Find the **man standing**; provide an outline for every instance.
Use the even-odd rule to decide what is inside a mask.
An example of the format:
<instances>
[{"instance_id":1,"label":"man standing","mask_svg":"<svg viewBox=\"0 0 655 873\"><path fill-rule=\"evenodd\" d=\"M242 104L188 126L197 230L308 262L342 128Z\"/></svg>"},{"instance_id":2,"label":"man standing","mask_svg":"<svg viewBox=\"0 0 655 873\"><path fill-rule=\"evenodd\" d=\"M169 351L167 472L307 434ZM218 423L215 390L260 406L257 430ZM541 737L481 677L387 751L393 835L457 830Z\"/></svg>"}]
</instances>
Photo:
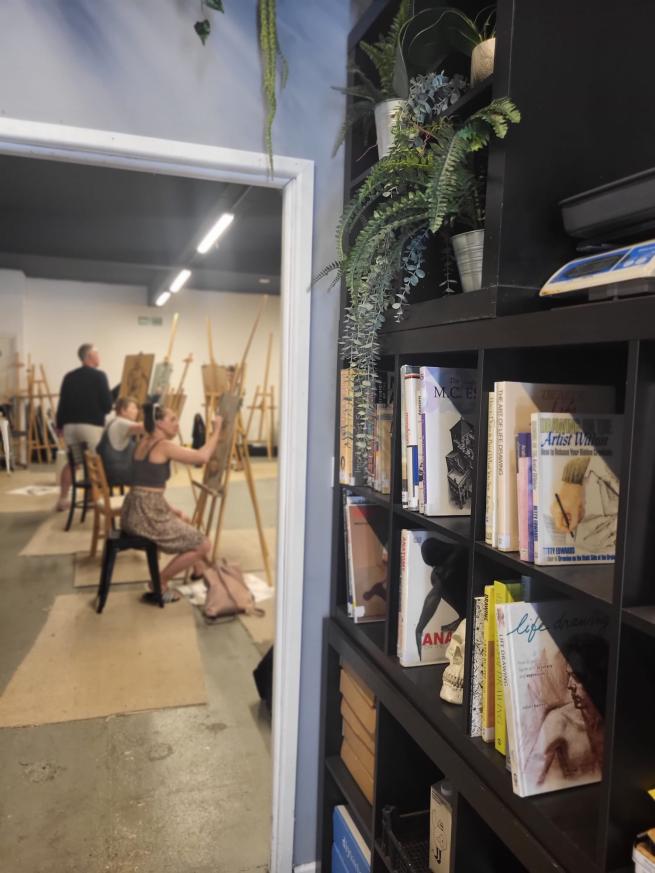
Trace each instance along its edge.
<instances>
[{"instance_id":1,"label":"man standing","mask_svg":"<svg viewBox=\"0 0 655 873\"><path fill-rule=\"evenodd\" d=\"M112 407L112 398L106 373L98 369L100 361L98 350L92 344L84 343L78 348L78 356L81 362L81 366L67 373L62 381L56 418L57 429L61 431L67 448L84 441L90 450L94 450L102 435L105 419ZM67 508L69 491L72 479L72 471L67 463L62 470L60 482L60 496L56 507L59 512Z\"/></svg>"}]
</instances>

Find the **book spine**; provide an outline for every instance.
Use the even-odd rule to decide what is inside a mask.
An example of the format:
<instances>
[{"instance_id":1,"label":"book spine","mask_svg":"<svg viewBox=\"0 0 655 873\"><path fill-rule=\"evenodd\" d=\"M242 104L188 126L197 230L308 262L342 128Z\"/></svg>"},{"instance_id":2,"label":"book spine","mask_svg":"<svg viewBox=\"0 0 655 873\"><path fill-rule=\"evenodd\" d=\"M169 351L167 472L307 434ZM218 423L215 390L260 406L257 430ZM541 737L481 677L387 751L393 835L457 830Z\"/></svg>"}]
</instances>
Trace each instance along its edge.
<instances>
[{"instance_id":1,"label":"book spine","mask_svg":"<svg viewBox=\"0 0 655 873\"><path fill-rule=\"evenodd\" d=\"M473 652L471 678L471 692L470 737L477 737L482 735L482 703L483 679L484 631L484 614L485 600L483 596L474 597Z\"/></svg>"},{"instance_id":2,"label":"book spine","mask_svg":"<svg viewBox=\"0 0 655 873\"><path fill-rule=\"evenodd\" d=\"M426 506L426 462L425 417L425 385L422 367L417 393L417 421L418 451L418 506L419 512L424 513Z\"/></svg>"},{"instance_id":3,"label":"book spine","mask_svg":"<svg viewBox=\"0 0 655 873\"><path fill-rule=\"evenodd\" d=\"M333 814L333 841L338 847L347 869L353 873L370 873L370 862L366 857L362 848L363 839L356 827L343 816L339 807L335 807Z\"/></svg>"},{"instance_id":4,"label":"book spine","mask_svg":"<svg viewBox=\"0 0 655 873\"><path fill-rule=\"evenodd\" d=\"M514 472L509 470L509 444L514 436L505 432L506 402L506 383L500 382L495 384L496 402L496 453L497 505L497 548L502 551L508 551L517 549L517 543L513 543L512 530L512 484L515 483Z\"/></svg>"},{"instance_id":5,"label":"book spine","mask_svg":"<svg viewBox=\"0 0 655 873\"><path fill-rule=\"evenodd\" d=\"M531 432L529 442L528 440L527 450L528 454L527 459L528 495L528 553L527 562L534 562L534 516L533 493L532 449Z\"/></svg>"},{"instance_id":6,"label":"book spine","mask_svg":"<svg viewBox=\"0 0 655 873\"><path fill-rule=\"evenodd\" d=\"M497 637L498 653L500 661L503 692L505 703L505 712L508 746L514 756L511 768L513 791L521 796L520 773L516 760L516 745L518 734L515 725L516 712L513 701L512 692L512 682L510 677L509 660L510 654L506 631L507 627L504 606L497 606L497 623L500 630Z\"/></svg>"},{"instance_id":7,"label":"book spine","mask_svg":"<svg viewBox=\"0 0 655 873\"><path fill-rule=\"evenodd\" d=\"M531 434L519 432L516 436L516 471L517 479L519 550L519 558L524 561L529 561L529 499L528 495L529 485L529 474Z\"/></svg>"},{"instance_id":8,"label":"book spine","mask_svg":"<svg viewBox=\"0 0 655 873\"><path fill-rule=\"evenodd\" d=\"M496 397L495 392L490 392L488 398L488 423L487 446L486 500L485 513L485 541L488 545L495 546L495 514L496 510L495 477L495 460L496 438L495 430L496 418Z\"/></svg>"},{"instance_id":9,"label":"book spine","mask_svg":"<svg viewBox=\"0 0 655 873\"><path fill-rule=\"evenodd\" d=\"M343 506L345 545L346 580L347 588L347 613L349 617L353 617L353 597L352 564L351 529L348 497L345 492L343 498Z\"/></svg>"},{"instance_id":10,"label":"book spine","mask_svg":"<svg viewBox=\"0 0 655 873\"><path fill-rule=\"evenodd\" d=\"M408 601L408 553L410 532L406 529L402 529L400 543L400 605L398 619L398 629L397 656L401 664L404 662L405 656L407 633L406 632Z\"/></svg>"},{"instance_id":11,"label":"book spine","mask_svg":"<svg viewBox=\"0 0 655 873\"><path fill-rule=\"evenodd\" d=\"M503 691L502 671L500 659L498 655L498 635L496 613L496 607L508 602L507 588L503 583L494 582L494 608L490 620L493 624L493 631L492 635L495 641L494 662L494 744L497 751L502 755L506 755L506 721L505 703Z\"/></svg>"},{"instance_id":12,"label":"book spine","mask_svg":"<svg viewBox=\"0 0 655 873\"><path fill-rule=\"evenodd\" d=\"M407 431L407 466L408 488L408 508L412 510L418 510L419 461L418 454L419 437L418 432L418 399L419 377L412 367L412 372L405 375Z\"/></svg>"},{"instance_id":13,"label":"book spine","mask_svg":"<svg viewBox=\"0 0 655 873\"><path fill-rule=\"evenodd\" d=\"M407 422L406 403L404 375L407 367L405 365L400 368L400 389L398 393L400 398L400 425L401 447L401 502L403 507L406 507L408 503L408 486L407 463Z\"/></svg>"},{"instance_id":14,"label":"book spine","mask_svg":"<svg viewBox=\"0 0 655 873\"><path fill-rule=\"evenodd\" d=\"M532 498L533 510L532 514L533 524L533 559L535 563L539 563L540 558L539 541L539 473L538 469L539 457L538 418L532 415L531 420L531 460L532 482Z\"/></svg>"},{"instance_id":15,"label":"book spine","mask_svg":"<svg viewBox=\"0 0 655 873\"><path fill-rule=\"evenodd\" d=\"M484 590L485 605L484 620L484 650L483 673L483 700L482 723L482 738L484 742L494 743L494 720L495 712L494 703L495 699L494 688L495 677L494 666L494 645L491 627L491 615L494 605L494 585L487 585Z\"/></svg>"},{"instance_id":16,"label":"book spine","mask_svg":"<svg viewBox=\"0 0 655 873\"><path fill-rule=\"evenodd\" d=\"M341 370L340 377L340 467L339 480L341 484L350 485L355 485L353 466L353 446L354 442L353 429L354 416L353 411L352 374L350 370L346 368Z\"/></svg>"}]
</instances>

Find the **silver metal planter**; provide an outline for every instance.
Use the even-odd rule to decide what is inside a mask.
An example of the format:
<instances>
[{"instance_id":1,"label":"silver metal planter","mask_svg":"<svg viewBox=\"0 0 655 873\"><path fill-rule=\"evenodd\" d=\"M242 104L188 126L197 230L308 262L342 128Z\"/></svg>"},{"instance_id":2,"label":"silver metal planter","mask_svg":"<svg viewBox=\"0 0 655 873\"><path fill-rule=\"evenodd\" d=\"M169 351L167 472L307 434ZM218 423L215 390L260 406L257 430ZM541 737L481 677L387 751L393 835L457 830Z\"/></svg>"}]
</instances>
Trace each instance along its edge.
<instances>
[{"instance_id":1,"label":"silver metal planter","mask_svg":"<svg viewBox=\"0 0 655 873\"><path fill-rule=\"evenodd\" d=\"M453 236L451 240L460 276L461 286L464 292L479 290L482 285L482 270L484 239L484 230L474 230Z\"/></svg>"},{"instance_id":2,"label":"silver metal planter","mask_svg":"<svg viewBox=\"0 0 655 873\"><path fill-rule=\"evenodd\" d=\"M388 154L393 143L393 128L397 114L406 101L399 99L388 99L376 105L374 111L376 128L378 152L380 160Z\"/></svg>"}]
</instances>

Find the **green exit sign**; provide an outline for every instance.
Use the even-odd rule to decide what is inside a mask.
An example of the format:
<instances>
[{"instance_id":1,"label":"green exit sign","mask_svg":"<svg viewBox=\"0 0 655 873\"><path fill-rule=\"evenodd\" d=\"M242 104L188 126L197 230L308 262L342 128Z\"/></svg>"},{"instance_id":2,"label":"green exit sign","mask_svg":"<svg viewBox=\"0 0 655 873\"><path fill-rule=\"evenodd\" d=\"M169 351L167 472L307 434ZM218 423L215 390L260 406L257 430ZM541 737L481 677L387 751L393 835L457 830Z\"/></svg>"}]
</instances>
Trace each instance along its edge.
<instances>
[{"instance_id":1,"label":"green exit sign","mask_svg":"<svg viewBox=\"0 0 655 873\"><path fill-rule=\"evenodd\" d=\"M138 324L141 326L162 326L162 316L138 316Z\"/></svg>"}]
</instances>

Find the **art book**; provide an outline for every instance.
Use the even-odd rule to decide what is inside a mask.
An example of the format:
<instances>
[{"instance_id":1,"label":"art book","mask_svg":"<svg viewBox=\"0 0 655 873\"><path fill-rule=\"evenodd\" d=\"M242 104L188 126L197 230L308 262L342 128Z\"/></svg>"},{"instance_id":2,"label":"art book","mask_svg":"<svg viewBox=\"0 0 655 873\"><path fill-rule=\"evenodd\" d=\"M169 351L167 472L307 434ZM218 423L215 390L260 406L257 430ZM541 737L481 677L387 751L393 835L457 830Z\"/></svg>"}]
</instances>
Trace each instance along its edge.
<instances>
[{"instance_id":1,"label":"art book","mask_svg":"<svg viewBox=\"0 0 655 873\"><path fill-rule=\"evenodd\" d=\"M615 560L619 496L619 471L621 456L622 415L596 415L546 414L532 414L533 528L535 532L535 564L595 563L610 562Z\"/></svg>"},{"instance_id":2,"label":"art book","mask_svg":"<svg viewBox=\"0 0 655 873\"><path fill-rule=\"evenodd\" d=\"M537 603L511 603L496 606L497 634L506 704L508 733L512 757L512 779L515 793L523 797L600 781L602 775L605 698L608 663L608 616L602 611L579 601L568 600Z\"/></svg>"},{"instance_id":3,"label":"art book","mask_svg":"<svg viewBox=\"0 0 655 873\"><path fill-rule=\"evenodd\" d=\"M423 544L431 538L427 531L402 529L401 534L401 580L397 654L402 667L409 667L448 662L445 654L453 632L460 620L459 614L444 598L444 574L456 572L455 565L450 556L445 557L441 570L433 575L433 565L425 562L422 550Z\"/></svg>"},{"instance_id":4,"label":"art book","mask_svg":"<svg viewBox=\"0 0 655 873\"><path fill-rule=\"evenodd\" d=\"M530 416L537 412L591 413L595 414L610 413L614 410L614 388L606 386L525 383L504 381L495 383L496 423L496 452L497 548L503 551L518 551L519 547L515 437L517 433L530 431Z\"/></svg>"},{"instance_id":5,"label":"art book","mask_svg":"<svg viewBox=\"0 0 655 873\"><path fill-rule=\"evenodd\" d=\"M473 647L472 653L471 688L470 737L477 737L482 735L482 706L483 684L484 636L484 614L485 604L483 596L474 597Z\"/></svg>"},{"instance_id":6,"label":"art book","mask_svg":"<svg viewBox=\"0 0 655 873\"><path fill-rule=\"evenodd\" d=\"M347 522L346 529L348 539L346 544L348 561L349 585L352 601L352 617L356 623L379 620L383 620L386 614L387 604L387 552L385 542L387 519L387 512L381 506L346 501Z\"/></svg>"},{"instance_id":7,"label":"art book","mask_svg":"<svg viewBox=\"0 0 655 873\"><path fill-rule=\"evenodd\" d=\"M475 453L475 420L477 409L477 370L420 367L420 388L422 472L423 512L430 516L470 515Z\"/></svg>"},{"instance_id":8,"label":"art book","mask_svg":"<svg viewBox=\"0 0 655 873\"><path fill-rule=\"evenodd\" d=\"M420 379L419 368L404 364L401 368L401 375L403 402L403 420L402 424L406 471L407 489L406 507L412 510L418 510L419 504L419 489L420 479L418 447L419 443L419 431L418 398Z\"/></svg>"},{"instance_id":9,"label":"art book","mask_svg":"<svg viewBox=\"0 0 655 873\"><path fill-rule=\"evenodd\" d=\"M369 873L371 864L371 853L361 833L355 824L348 808L344 805L338 805L333 808L333 843L336 847L347 870L353 873Z\"/></svg>"},{"instance_id":10,"label":"art book","mask_svg":"<svg viewBox=\"0 0 655 873\"><path fill-rule=\"evenodd\" d=\"M339 480L340 484L351 485L356 485L354 469L353 436L354 415L353 404L353 373L351 369L345 368L340 371L340 416L339 427L340 443Z\"/></svg>"}]
</instances>

